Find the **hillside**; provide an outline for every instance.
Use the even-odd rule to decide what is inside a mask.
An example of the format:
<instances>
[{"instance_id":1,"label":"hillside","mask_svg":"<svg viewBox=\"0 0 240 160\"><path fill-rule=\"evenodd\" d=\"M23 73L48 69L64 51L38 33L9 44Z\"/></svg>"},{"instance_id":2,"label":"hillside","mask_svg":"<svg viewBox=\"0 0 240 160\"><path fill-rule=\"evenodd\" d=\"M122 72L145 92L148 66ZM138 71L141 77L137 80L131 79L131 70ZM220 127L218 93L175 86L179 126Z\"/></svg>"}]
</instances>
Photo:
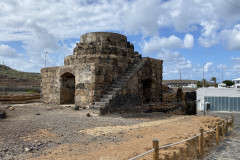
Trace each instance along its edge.
<instances>
[{"instance_id":1,"label":"hillside","mask_svg":"<svg viewBox=\"0 0 240 160\"><path fill-rule=\"evenodd\" d=\"M40 86L40 82L41 78L40 73L36 73L24 72L18 71L9 67L5 65L0 65L0 86L13 87L38 87Z\"/></svg>"}]
</instances>

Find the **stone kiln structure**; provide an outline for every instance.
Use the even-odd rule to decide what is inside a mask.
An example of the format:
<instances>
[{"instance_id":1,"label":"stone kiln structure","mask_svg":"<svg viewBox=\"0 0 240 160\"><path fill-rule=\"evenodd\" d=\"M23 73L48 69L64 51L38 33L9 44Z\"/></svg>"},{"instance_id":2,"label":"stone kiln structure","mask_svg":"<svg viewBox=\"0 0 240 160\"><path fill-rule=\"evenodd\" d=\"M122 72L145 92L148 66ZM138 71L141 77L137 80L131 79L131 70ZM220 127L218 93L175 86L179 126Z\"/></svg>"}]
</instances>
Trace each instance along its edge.
<instances>
[{"instance_id":1,"label":"stone kiln structure","mask_svg":"<svg viewBox=\"0 0 240 160\"><path fill-rule=\"evenodd\" d=\"M144 103L157 102L162 102L162 65L163 61L151 58L142 58L141 55L134 51L134 46L128 42L126 37L120 34L107 32L94 32L83 35L80 42L76 44L72 54L64 58L64 66L44 68L41 71L42 81L41 85L42 89L42 97L44 103L64 104L73 104L78 105L81 107L89 107L100 110L101 113L117 111L118 110L131 108Z\"/></svg>"}]
</instances>

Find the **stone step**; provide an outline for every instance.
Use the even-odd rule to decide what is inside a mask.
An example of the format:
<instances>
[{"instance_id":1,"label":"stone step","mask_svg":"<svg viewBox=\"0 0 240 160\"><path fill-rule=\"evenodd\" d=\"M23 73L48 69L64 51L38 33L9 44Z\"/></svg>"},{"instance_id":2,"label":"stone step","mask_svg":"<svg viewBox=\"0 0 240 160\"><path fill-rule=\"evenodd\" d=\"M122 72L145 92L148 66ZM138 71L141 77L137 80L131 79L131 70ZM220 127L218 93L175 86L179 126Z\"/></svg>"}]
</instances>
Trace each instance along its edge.
<instances>
[{"instance_id":1,"label":"stone step","mask_svg":"<svg viewBox=\"0 0 240 160\"><path fill-rule=\"evenodd\" d=\"M120 88L113 88L113 91L120 91L122 89Z\"/></svg>"},{"instance_id":2,"label":"stone step","mask_svg":"<svg viewBox=\"0 0 240 160\"><path fill-rule=\"evenodd\" d=\"M103 94L102 97L105 98L114 98L115 96L116 95L107 94Z\"/></svg>"},{"instance_id":3,"label":"stone step","mask_svg":"<svg viewBox=\"0 0 240 160\"><path fill-rule=\"evenodd\" d=\"M122 82L127 82L131 79L126 79L122 78L124 79L118 79L120 80L118 81L124 83Z\"/></svg>"},{"instance_id":4,"label":"stone step","mask_svg":"<svg viewBox=\"0 0 240 160\"><path fill-rule=\"evenodd\" d=\"M99 98L99 101L102 102L109 102L110 99L113 99L111 98Z\"/></svg>"},{"instance_id":5,"label":"stone step","mask_svg":"<svg viewBox=\"0 0 240 160\"><path fill-rule=\"evenodd\" d=\"M96 105L90 105L89 108L93 110L100 110L101 107ZM95 101L95 103L96 103L96 102Z\"/></svg>"},{"instance_id":6,"label":"stone step","mask_svg":"<svg viewBox=\"0 0 240 160\"><path fill-rule=\"evenodd\" d=\"M131 79L131 76L123 75L122 75L120 79Z\"/></svg>"},{"instance_id":7,"label":"stone step","mask_svg":"<svg viewBox=\"0 0 240 160\"><path fill-rule=\"evenodd\" d=\"M137 70L142 67L142 64L145 64L141 61L137 61L136 63L132 65L123 73L121 77L119 77L115 83L114 83L109 87L107 89L105 93L105 94L102 95L98 102L97 103L96 101L94 106L99 107L99 108L104 107L108 105L111 99L115 98L118 93L121 92L122 88L126 85L126 83L130 81Z\"/></svg>"},{"instance_id":8,"label":"stone step","mask_svg":"<svg viewBox=\"0 0 240 160\"><path fill-rule=\"evenodd\" d=\"M122 74L124 75L122 76L132 76L133 72L126 72Z\"/></svg>"},{"instance_id":9,"label":"stone step","mask_svg":"<svg viewBox=\"0 0 240 160\"><path fill-rule=\"evenodd\" d=\"M121 88L123 84L114 84L113 83L112 88Z\"/></svg>"},{"instance_id":10,"label":"stone step","mask_svg":"<svg viewBox=\"0 0 240 160\"><path fill-rule=\"evenodd\" d=\"M104 106L108 105L109 102L95 102L95 106L102 107L106 107Z\"/></svg>"},{"instance_id":11,"label":"stone step","mask_svg":"<svg viewBox=\"0 0 240 160\"><path fill-rule=\"evenodd\" d=\"M121 76L120 80L119 78L120 82L122 80L130 80L131 77L129 76Z\"/></svg>"},{"instance_id":12,"label":"stone step","mask_svg":"<svg viewBox=\"0 0 240 160\"><path fill-rule=\"evenodd\" d=\"M117 91L107 91L106 94L111 95L116 95Z\"/></svg>"}]
</instances>

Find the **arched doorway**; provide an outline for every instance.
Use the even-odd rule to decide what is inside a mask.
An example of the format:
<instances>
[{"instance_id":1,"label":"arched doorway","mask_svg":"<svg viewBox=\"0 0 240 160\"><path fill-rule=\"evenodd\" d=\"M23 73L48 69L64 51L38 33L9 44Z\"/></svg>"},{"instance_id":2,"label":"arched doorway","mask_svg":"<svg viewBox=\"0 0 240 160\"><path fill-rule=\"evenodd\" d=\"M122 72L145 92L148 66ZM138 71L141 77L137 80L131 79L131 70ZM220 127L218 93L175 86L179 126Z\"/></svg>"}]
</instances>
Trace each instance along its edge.
<instances>
[{"instance_id":1,"label":"arched doorway","mask_svg":"<svg viewBox=\"0 0 240 160\"><path fill-rule=\"evenodd\" d=\"M151 87L153 82L151 78L143 80L142 79L143 93L143 103L147 103L152 102L152 96Z\"/></svg>"},{"instance_id":2,"label":"arched doorway","mask_svg":"<svg viewBox=\"0 0 240 160\"><path fill-rule=\"evenodd\" d=\"M60 94L60 104L74 104L75 102L75 76L72 74L68 72L65 73L61 75L61 80L60 85L61 83Z\"/></svg>"}]
</instances>

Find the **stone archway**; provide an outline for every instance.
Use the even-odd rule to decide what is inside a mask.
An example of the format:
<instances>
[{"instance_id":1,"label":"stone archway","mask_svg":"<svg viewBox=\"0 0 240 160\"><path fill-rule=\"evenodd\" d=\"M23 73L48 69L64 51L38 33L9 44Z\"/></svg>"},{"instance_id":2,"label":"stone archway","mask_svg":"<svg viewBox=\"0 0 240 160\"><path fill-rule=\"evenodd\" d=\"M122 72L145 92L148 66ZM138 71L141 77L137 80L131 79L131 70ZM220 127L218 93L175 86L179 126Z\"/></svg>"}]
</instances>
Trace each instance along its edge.
<instances>
[{"instance_id":1,"label":"stone archway","mask_svg":"<svg viewBox=\"0 0 240 160\"><path fill-rule=\"evenodd\" d=\"M71 73L67 72L63 74L62 74L60 78L60 85L61 83L60 90L60 104L74 104L75 102L75 76Z\"/></svg>"}]
</instances>

